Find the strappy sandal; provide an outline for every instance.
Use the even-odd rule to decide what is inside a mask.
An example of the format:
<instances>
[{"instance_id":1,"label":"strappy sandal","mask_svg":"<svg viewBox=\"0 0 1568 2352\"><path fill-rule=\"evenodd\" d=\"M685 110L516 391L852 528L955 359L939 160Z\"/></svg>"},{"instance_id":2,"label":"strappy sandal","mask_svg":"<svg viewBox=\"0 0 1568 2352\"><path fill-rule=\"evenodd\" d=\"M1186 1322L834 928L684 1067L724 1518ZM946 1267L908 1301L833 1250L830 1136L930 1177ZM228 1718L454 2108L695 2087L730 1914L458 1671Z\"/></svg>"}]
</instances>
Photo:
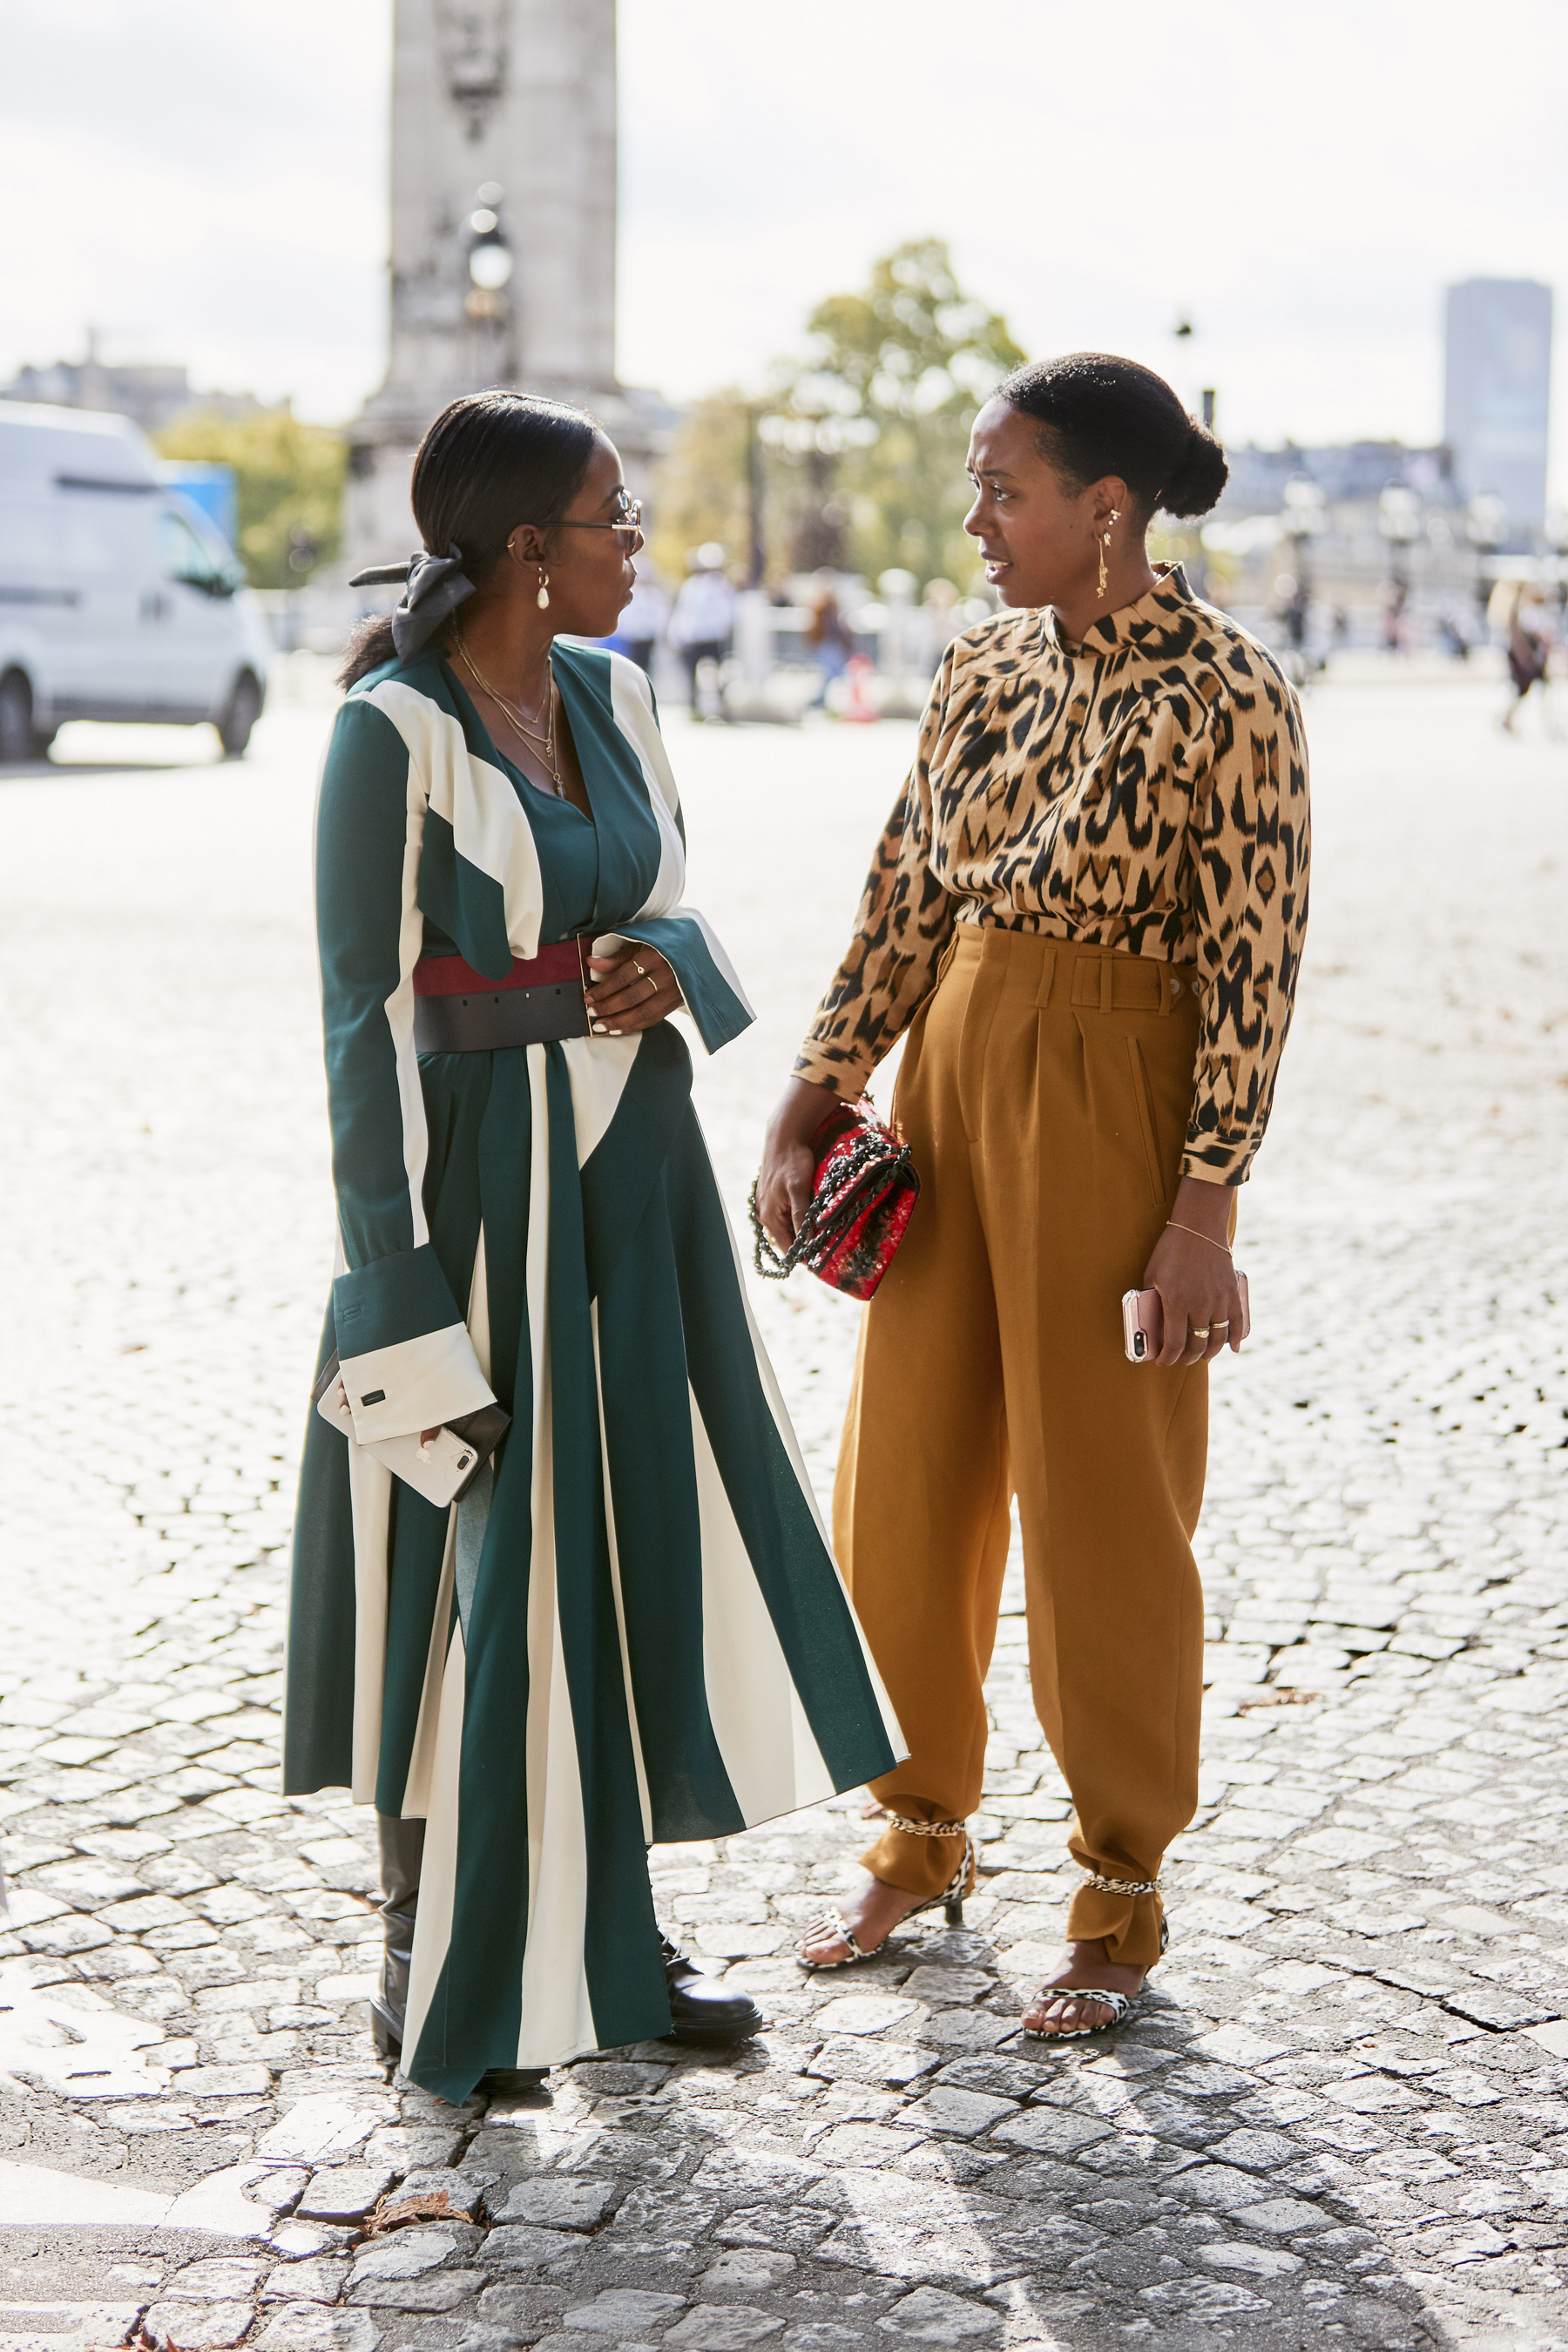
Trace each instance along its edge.
<instances>
[{"instance_id":1,"label":"strappy sandal","mask_svg":"<svg viewBox=\"0 0 1568 2352\"><path fill-rule=\"evenodd\" d=\"M1086 2024L1068 2029L1044 2031L1024 2025L1020 2029L1025 2041L1047 2044L1106 2033L1122 2025L1147 1990L1147 1977L1136 1993L1127 1994L1109 1989L1087 1987L1043 1987L1036 2000L1052 2000L1108 2007L1112 2013L1098 2024ZM1087 1874L1089 1885L1101 1891L1135 1895L1158 1892L1160 1882L1118 1882L1092 1873ZM1163 1915L1161 1924L1160 1953L1163 1957L1170 1943L1169 1920Z\"/></svg>"},{"instance_id":2,"label":"strappy sandal","mask_svg":"<svg viewBox=\"0 0 1568 2352\"><path fill-rule=\"evenodd\" d=\"M821 1916L805 1929L802 1940L806 1943L830 1938L847 1947L844 1959L813 1960L797 1952L797 1964L808 1972L826 1972L872 1958L884 1949L891 1937L916 1916L942 1905L947 1927L962 1927L963 1901L973 1893L977 1880L978 1858L974 1841L963 1823L923 1824L891 1814L884 1815L889 1825L916 1835L963 1835L963 1848L959 1865L948 1885L942 1891L914 1905L879 1944L868 1949L859 1944L854 1931L837 1908Z\"/></svg>"}]
</instances>

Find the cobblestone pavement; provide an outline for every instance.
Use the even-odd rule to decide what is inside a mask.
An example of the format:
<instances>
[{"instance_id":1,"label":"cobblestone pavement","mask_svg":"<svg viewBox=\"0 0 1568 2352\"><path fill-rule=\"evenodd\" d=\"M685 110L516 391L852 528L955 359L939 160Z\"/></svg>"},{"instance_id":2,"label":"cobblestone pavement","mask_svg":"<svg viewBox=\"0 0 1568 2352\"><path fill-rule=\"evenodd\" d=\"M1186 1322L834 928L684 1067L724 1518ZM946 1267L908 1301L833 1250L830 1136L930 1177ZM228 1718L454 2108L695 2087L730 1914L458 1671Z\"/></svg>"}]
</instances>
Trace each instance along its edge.
<instances>
[{"instance_id":1,"label":"cobblestone pavement","mask_svg":"<svg viewBox=\"0 0 1568 2352\"><path fill-rule=\"evenodd\" d=\"M387 2079L373 2062L363 2006L376 1953L367 1822L342 1801L275 1793L284 1554L309 1360L329 1269L329 1220L306 898L308 809L325 698L302 663L240 766L184 735L68 730L63 768L0 783L5 1238L0 1827L14 1883L0 1985L0 2352L142 2344L342 2352L414 2346L974 2347L1568 2345L1568 1798L1558 1759L1568 1658L1563 1552L1563 1147L1568 1010L1560 909L1568 859L1568 751L1497 735L1495 684L1328 685L1311 705L1320 809L1315 933L1274 1129L1242 1216L1258 1329L1247 1359L1217 1369L1211 1496L1200 1543L1213 1624L1203 1811L1168 1868L1174 1942L1153 1994L1116 2040L1026 2051L1016 2014L1061 1928L1065 1801L1028 1708L1021 1616L1005 1616L996 1660L983 1885L962 1932L915 1933L857 1972L803 1981L788 1957L798 1926L844 1878L858 1837L853 1804L655 1859L661 1915L701 1956L754 1987L773 2022L754 2047L721 2060L655 2042L557 2071L546 2097L452 2110ZM677 726L700 902L719 922L766 1011L758 1029L699 1076L702 1111L738 1212L766 1105L838 944L910 730L691 730ZM854 1314L803 1276L759 1305L823 1485L846 1381ZM388 2194L421 2219L368 2229Z\"/></svg>"}]
</instances>

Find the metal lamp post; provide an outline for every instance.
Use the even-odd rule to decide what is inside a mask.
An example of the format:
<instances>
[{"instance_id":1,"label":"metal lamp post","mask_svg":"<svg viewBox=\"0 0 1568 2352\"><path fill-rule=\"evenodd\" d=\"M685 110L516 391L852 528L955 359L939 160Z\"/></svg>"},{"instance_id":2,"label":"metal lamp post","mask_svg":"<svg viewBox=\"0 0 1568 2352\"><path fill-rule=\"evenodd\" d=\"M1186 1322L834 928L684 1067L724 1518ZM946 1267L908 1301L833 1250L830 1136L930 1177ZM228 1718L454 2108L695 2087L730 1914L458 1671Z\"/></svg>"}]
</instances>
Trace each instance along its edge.
<instances>
[{"instance_id":1,"label":"metal lamp post","mask_svg":"<svg viewBox=\"0 0 1568 2352\"><path fill-rule=\"evenodd\" d=\"M1401 624L1411 589L1408 572L1409 550L1422 532L1422 504L1418 493L1405 484L1390 483L1380 493L1377 526L1389 549L1389 588L1384 642L1388 650L1397 650L1401 643Z\"/></svg>"},{"instance_id":2,"label":"metal lamp post","mask_svg":"<svg viewBox=\"0 0 1568 2352\"><path fill-rule=\"evenodd\" d=\"M504 192L498 184L485 183L477 191L476 207L463 225L469 241L467 264L471 287L464 304L466 316L478 324L499 327L504 323L509 311L505 290L513 274L515 260L499 215Z\"/></svg>"},{"instance_id":3,"label":"metal lamp post","mask_svg":"<svg viewBox=\"0 0 1568 2352\"><path fill-rule=\"evenodd\" d=\"M1304 663L1309 612L1312 591L1310 549L1312 540L1323 530L1326 516L1326 502L1321 487L1303 476L1289 479L1284 487L1279 521L1281 531L1291 546L1294 589L1284 616L1289 643L1295 655Z\"/></svg>"},{"instance_id":4,"label":"metal lamp post","mask_svg":"<svg viewBox=\"0 0 1568 2352\"><path fill-rule=\"evenodd\" d=\"M1508 534L1508 513L1504 500L1493 493L1483 492L1473 495L1468 502L1466 516L1466 534L1476 554L1475 598L1483 643L1489 630L1488 615L1490 590L1488 576L1488 562L1503 543Z\"/></svg>"}]
</instances>

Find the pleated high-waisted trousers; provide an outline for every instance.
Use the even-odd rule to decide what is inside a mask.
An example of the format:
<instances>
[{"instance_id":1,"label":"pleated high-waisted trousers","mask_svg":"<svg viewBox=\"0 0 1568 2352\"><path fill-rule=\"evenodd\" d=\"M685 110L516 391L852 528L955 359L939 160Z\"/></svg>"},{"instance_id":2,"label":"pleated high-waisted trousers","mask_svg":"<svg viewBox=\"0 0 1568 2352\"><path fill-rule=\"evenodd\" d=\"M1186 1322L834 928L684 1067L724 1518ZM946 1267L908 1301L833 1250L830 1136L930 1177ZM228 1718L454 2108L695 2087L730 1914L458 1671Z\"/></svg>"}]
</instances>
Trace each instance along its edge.
<instances>
[{"instance_id":1,"label":"pleated high-waisted trousers","mask_svg":"<svg viewBox=\"0 0 1568 2352\"><path fill-rule=\"evenodd\" d=\"M871 1786L887 1811L913 1821L961 1822L979 1807L987 1730L983 1685L994 1646L1014 1496L1021 1522L1033 1693L1041 1725L1074 1801L1068 1848L1086 1873L1122 1884L1155 1881L1167 1845L1195 1811L1203 1652L1202 1593L1190 1543L1201 1506L1206 1454L1207 1370L1131 1364L1124 1355L1120 1299L1142 1276L1173 1202L1193 1091L1199 1008L1192 968L962 923L908 1041L894 1107L921 1176L921 1194L903 1244L866 1313L836 1487L835 1538L858 1613L910 1749L908 1762ZM1070 1906L1069 1937L1105 1937L1113 1960L1146 1966L1159 1956L1160 1897L1098 1889L1086 1876ZM888 1828L863 1859L876 1876L913 1893L934 1894L958 1865L960 1840Z\"/></svg>"}]
</instances>

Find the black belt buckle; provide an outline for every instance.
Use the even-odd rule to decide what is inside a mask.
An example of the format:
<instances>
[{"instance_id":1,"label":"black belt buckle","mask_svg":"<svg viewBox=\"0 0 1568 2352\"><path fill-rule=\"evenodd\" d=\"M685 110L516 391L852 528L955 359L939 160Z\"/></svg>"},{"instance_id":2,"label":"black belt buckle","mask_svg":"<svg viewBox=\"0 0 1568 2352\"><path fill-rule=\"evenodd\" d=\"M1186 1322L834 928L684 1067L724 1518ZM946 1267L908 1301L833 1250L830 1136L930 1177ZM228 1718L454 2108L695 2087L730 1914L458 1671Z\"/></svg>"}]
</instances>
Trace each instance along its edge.
<instances>
[{"instance_id":1,"label":"black belt buckle","mask_svg":"<svg viewBox=\"0 0 1568 2352\"><path fill-rule=\"evenodd\" d=\"M586 993L585 940L576 939L580 978L472 994L431 995L415 998L414 1040L416 1055L507 1050L590 1034Z\"/></svg>"}]
</instances>

